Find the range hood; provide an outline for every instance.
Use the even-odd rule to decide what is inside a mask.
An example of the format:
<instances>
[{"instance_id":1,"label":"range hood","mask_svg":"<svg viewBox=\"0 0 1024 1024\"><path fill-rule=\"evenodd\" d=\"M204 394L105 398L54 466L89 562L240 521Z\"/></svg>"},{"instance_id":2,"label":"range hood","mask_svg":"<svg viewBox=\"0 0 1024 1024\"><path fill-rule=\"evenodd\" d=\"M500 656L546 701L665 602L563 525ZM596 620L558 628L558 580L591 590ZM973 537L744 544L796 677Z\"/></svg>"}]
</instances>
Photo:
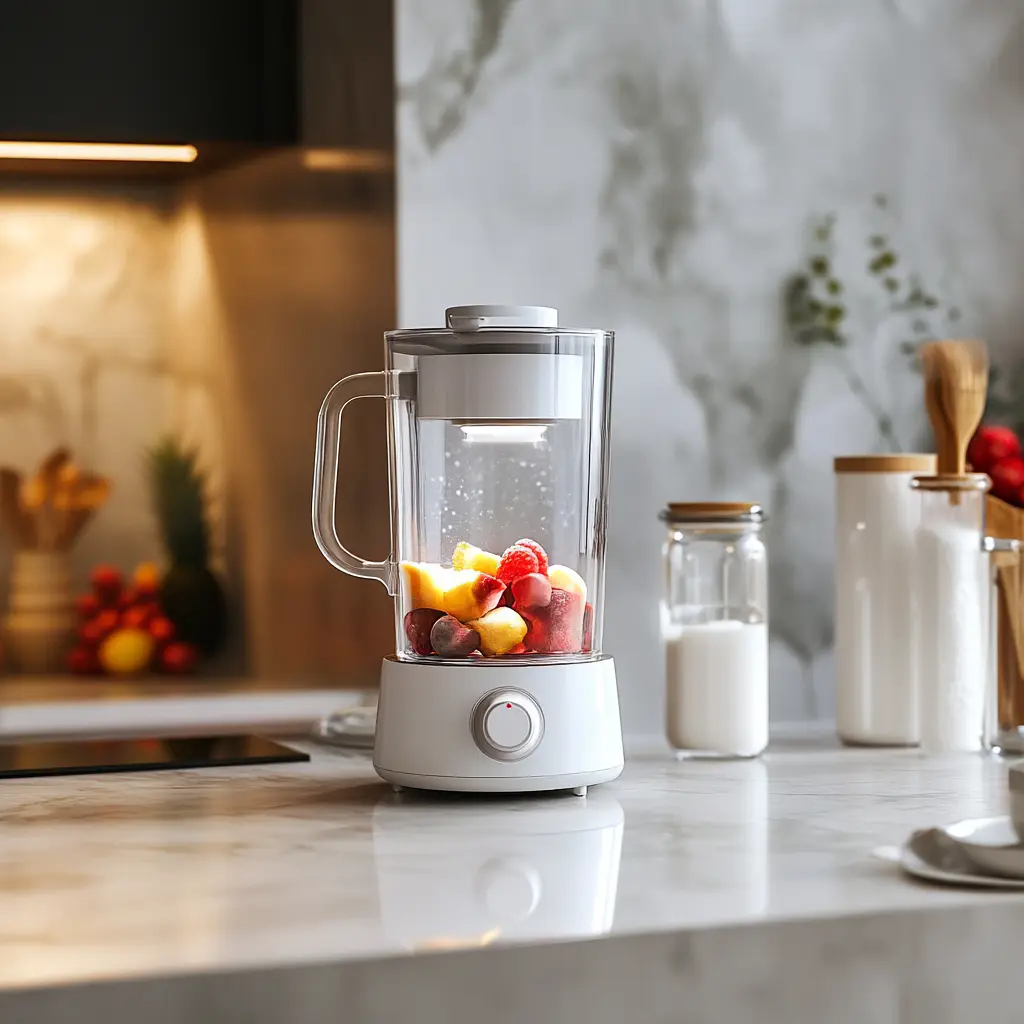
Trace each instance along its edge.
<instances>
[{"instance_id":1,"label":"range hood","mask_svg":"<svg viewBox=\"0 0 1024 1024\"><path fill-rule=\"evenodd\" d=\"M0 7L0 172L30 173L113 169L117 172L207 168L255 150L296 143L299 123L298 0L5 0Z\"/></svg>"}]
</instances>

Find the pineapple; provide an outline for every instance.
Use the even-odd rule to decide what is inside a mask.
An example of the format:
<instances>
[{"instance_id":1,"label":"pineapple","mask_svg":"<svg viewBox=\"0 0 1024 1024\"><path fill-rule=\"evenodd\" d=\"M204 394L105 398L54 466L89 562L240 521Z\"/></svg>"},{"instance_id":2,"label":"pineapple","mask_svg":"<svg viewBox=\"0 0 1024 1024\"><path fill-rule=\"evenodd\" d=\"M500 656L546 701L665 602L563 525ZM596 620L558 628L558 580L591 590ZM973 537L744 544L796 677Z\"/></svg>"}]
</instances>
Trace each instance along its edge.
<instances>
[{"instance_id":1,"label":"pineapple","mask_svg":"<svg viewBox=\"0 0 1024 1024\"><path fill-rule=\"evenodd\" d=\"M196 464L196 452L185 450L175 438L167 437L149 451L149 468L154 506L170 566L160 585L160 600L164 613L174 625L179 639L197 646L207 657L217 652L224 641L227 623L226 603L221 585L209 566L210 534L205 499L205 479Z\"/></svg>"}]
</instances>

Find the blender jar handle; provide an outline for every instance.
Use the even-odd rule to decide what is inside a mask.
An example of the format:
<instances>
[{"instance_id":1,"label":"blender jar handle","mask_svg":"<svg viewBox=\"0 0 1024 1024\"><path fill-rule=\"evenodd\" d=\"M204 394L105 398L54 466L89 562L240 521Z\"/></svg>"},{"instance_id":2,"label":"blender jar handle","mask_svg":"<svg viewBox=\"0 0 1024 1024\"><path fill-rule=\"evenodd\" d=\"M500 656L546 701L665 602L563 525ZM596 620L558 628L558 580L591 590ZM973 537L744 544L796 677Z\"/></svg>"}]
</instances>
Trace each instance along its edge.
<instances>
[{"instance_id":1,"label":"blender jar handle","mask_svg":"<svg viewBox=\"0 0 1024 1024\"><path fill-rule=\"evenodd\" d=\"M380 581L393 597L396 592L396 564L392 555L382 561L371 561L360 558L347 549L338 536L336 525L336 495L342 414L349 403L360 398L386 398L386 371L377 371L351 375L336 383L327 394L321 407L318 419L312 506L312 523L315 540L325 558L337 568L351 575Z\"/></svg>"}]
</instances>

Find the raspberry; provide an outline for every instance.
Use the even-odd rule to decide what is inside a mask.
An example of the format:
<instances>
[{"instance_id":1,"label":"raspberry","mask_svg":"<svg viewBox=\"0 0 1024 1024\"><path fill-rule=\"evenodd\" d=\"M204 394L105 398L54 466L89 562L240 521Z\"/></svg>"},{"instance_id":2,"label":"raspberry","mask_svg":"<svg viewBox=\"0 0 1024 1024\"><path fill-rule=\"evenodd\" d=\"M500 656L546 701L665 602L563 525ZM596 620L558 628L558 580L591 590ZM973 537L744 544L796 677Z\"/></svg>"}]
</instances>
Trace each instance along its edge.
<instances>
[{"instance_id":1,"label":"raspberry","mask_svg":"<svg viewBox=\"0 0 1024 1024\"><path fill-rule=\"evenodd\" d=\"M513 545L504 552L498 567L497 578L507 585L524 576L538 571L539 562L536 554L528 548L518 545Z\"/></svg>"},{"instance_id":2,"label":"raspberry","mask_svg":"<svg viewBox=\"0 0 1024 1024\"><path fill-rule=\"evenodd\" d=\"M517 540L513 546L523 547L533 552L537 559L538 563L538 567L535 571L546 576L549 568L549 564L548 557L544 549L540 544L533 540L528 538Z\"/></svg>"}]
</instances>

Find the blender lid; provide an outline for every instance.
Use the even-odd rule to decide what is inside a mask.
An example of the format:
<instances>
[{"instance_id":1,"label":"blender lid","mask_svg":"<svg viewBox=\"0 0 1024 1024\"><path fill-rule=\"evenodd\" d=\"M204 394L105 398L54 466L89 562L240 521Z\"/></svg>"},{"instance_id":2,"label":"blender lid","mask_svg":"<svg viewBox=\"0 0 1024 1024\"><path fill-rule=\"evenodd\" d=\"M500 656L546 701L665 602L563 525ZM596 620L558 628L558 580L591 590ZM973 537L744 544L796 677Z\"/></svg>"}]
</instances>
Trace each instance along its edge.
<instances>
[{"instance_id":1,"label":"blender lid","mask_svg":"<svg viewBox=\"0 0 1024 1024\"><path fill-rule=\"evenodd\" d=\"M611 332L559 327L557 309L545 306L513 305L467 305L446 308L444 328L404 329L385 333L393 352L415 356L415 416L421 420L446 420L474 424L531 424L530 439L537 438L536 426L563 420L581 420L584 415L584 386L588 356L596 345L612 343ZM520 429L513 433L524 442L528 435ZM513 437L512 432L502 431L502 440Z\"/></svg>"},{"instance_id":2,"label":"blender lid","mask_svg":"<svg viewBox=\"0 0 1024 1024\"><path fill-rule=\"evenodd\" d=\"M445 312L445 321L448 328L460 332L467 332L490 328L539 328L548 329L558 326L558 312L555 308L544 306L520 305L485 305L450 306Z\"/></svg>"}]
</instances>

